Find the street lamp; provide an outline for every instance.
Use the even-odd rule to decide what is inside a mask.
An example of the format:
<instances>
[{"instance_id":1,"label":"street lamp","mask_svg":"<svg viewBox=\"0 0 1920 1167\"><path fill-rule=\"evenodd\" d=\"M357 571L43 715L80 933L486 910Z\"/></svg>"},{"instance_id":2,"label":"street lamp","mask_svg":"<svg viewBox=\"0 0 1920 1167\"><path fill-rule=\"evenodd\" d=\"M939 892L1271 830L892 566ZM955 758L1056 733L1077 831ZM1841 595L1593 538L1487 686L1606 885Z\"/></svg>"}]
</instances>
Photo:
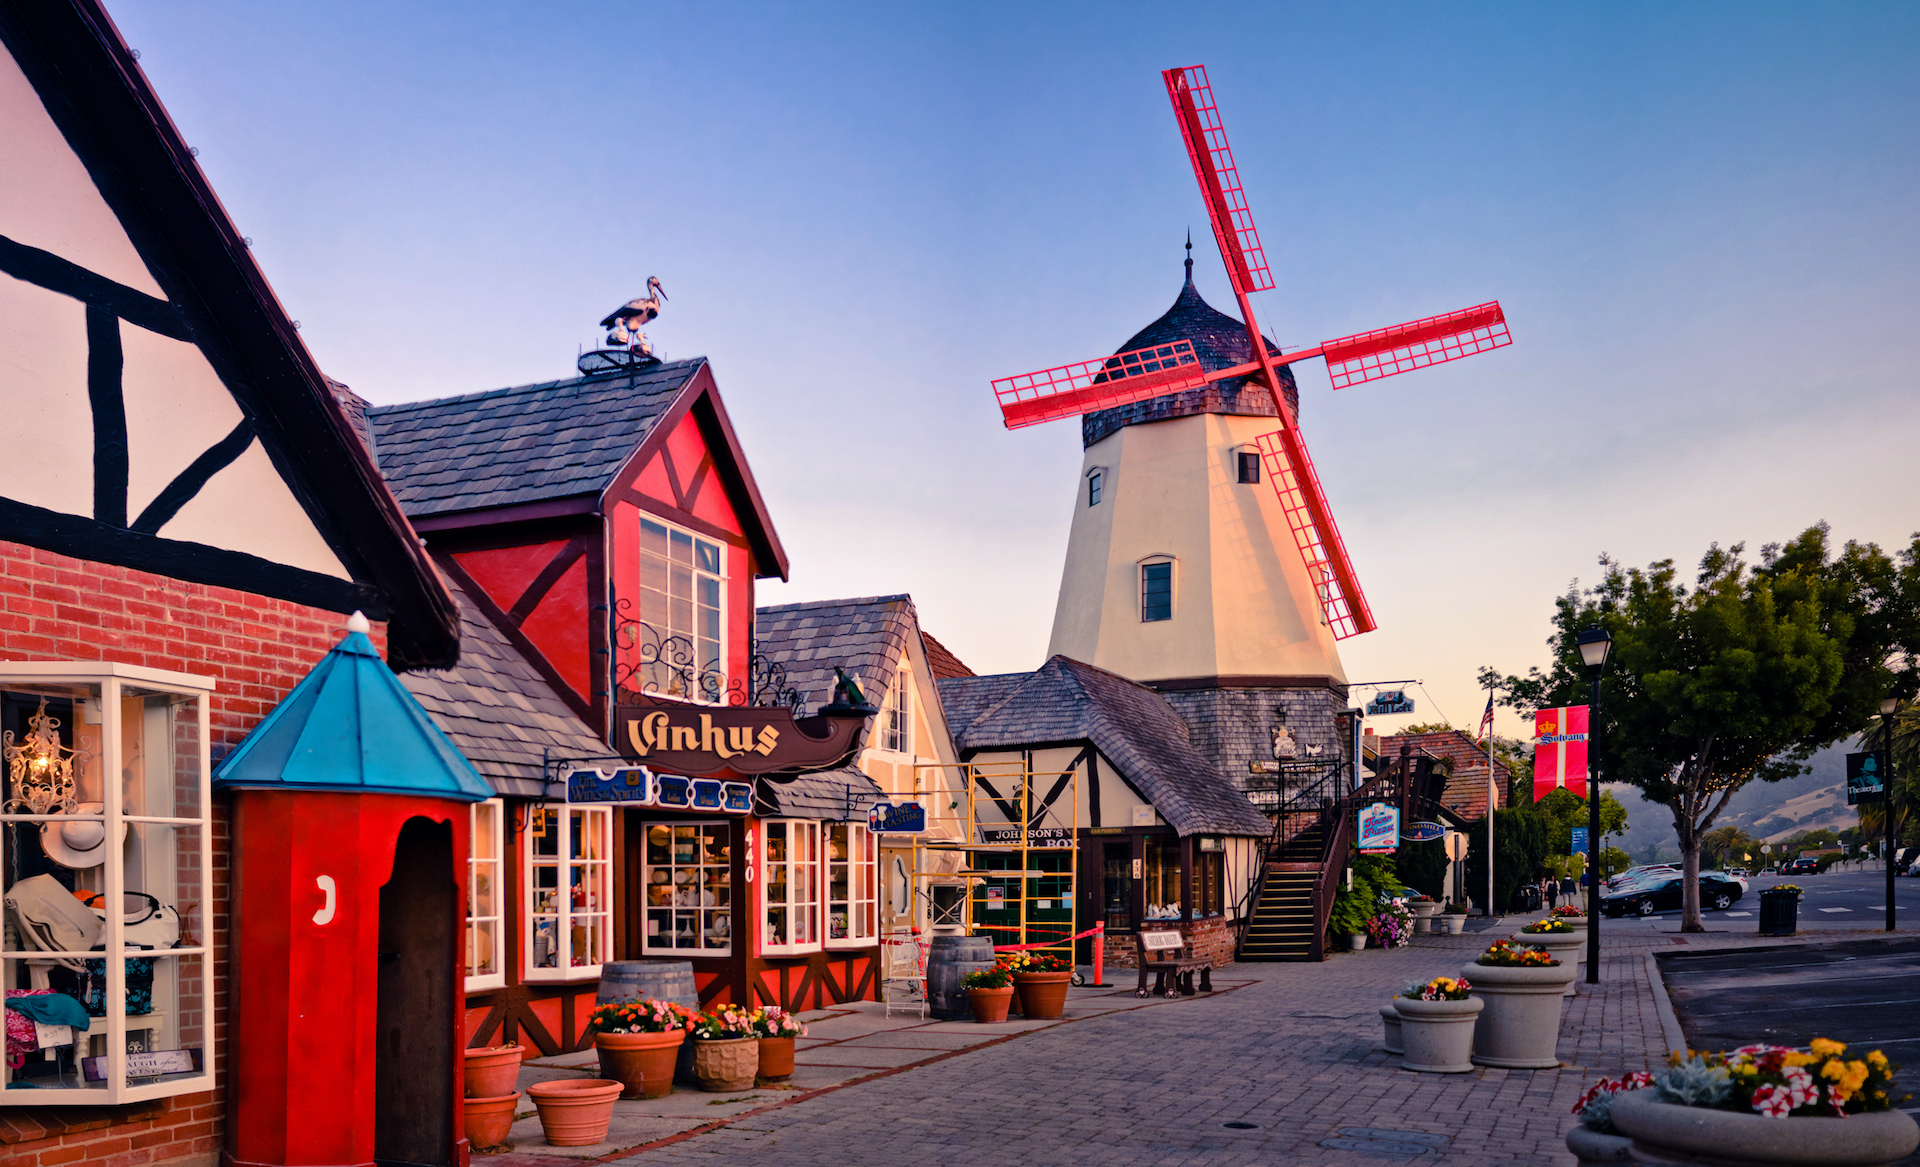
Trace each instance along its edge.
<instances>
[{"instance_id":1,"label":"street lamp","mask_svg":"<svg viewBox=\"0 0 1920 1167\"><path fill-rule=\"evenodd\" d=\"M1891 932L1896 928L1895 883L1894 768L1893 756L1894 738L1894 716L1898 706L1898 696L1890 695L1879 702L1885 734L1886 763L1882 775L1883 790L1882 801L1886 840L1886 931Z\"/></svg>"},{"instance_id":2,"label":"street lamp","mask_svg":"<svg viewBox=\"0 0 1920 1167\"><path fill-rule=\"evenodd\" d=\"M1580 632L1575 640L1590 679L1588 796L1589 808L1589 855L1588 859L1589 885L1587 956L1587 983L1597 986L1600 963L1599 939L1600 893L1600 792L1597 743L1600 720L1600 679L1613 641L1604 626L1594 625Z\"/></svg>"}]
</instances>

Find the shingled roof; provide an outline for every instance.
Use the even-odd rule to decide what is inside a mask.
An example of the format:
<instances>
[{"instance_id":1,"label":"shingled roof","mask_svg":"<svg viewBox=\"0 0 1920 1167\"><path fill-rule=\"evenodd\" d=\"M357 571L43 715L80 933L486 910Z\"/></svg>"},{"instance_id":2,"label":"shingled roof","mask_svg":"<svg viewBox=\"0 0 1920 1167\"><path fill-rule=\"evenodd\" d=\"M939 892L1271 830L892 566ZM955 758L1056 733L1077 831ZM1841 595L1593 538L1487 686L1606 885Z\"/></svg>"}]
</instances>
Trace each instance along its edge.
<instances>
[{"instance_id":1,"label":"shingled roof","mask_svg":"<svg viewBox=\"0 0 1920 1167\"><path fill-rule=\"evenodd\" d=\"M1115 674L1056 654L1034 673L941 680L938 686L959 747L965 753L1048 744L1089 741L1182 836L1202 833L1265 836L1272 826L1190 743L1187 724L1159 693Z\"/></svg>"},{"instance_id":2,"label":"shingled roof","mask_svg":"<svg viewBox=\"0 0 1920 1167\"><path fill-rule=\"evenodd\" d=\"M870 806L887 798L874 780L856 767L847 766L839 769L800 775L786 782L763 778L756 785L757 799L756 814L769 817L793 817L837 821L865 821Z\"/></svg>"},{"instance_id":3,"label":"shingled roof","mask_svg":"<svg viewBox=\"0 0 1920 1167\"><path fill-rule=\"evenodd\" d=\"M814 709L831 701L836 664L857 682L868 701L878 704L893 681L897 661L918 629L917 614L910 596L902 594L760 607L756 612L755 653L786 670L786 683L804 704Z\"/></svg>"},{"instance_id":4,"label":"shingled roof","mask_svg":"<svg viewBox=\"0 0 1920 1167\"><path fill-rule=\"evenodd\" d=\"M452 669L408 672L399 680L473 766L502 795L546 798L544 759L606 757L609 749L577 716L491 622L484 617L456 583L451 585L461 610L461 655Z\"/></svg>"},{"instance_id":5,"label":"shingled roof","mask_svg":"<svg viewBox=\"0 0 1920 1167\"><path fill-rule=\"evenodd\" d=\"M368 411L378 466L407 515L413 518L600 493L606 487L705 362L703 357L657 364L638 371L613 372L424 401L372 407Z\"/></svg>"},{"instance_id":6,"label":"shingled roof","mask_svg":"<svg viewBox=\"0 0 1920 1167\"><path fill-rule=\"evenodd\" d=\"M921 640L931 673L936 680L954 677L969 677L977 675L943 644L930 634L922 631Z\"/></svg>"}]
</instances>

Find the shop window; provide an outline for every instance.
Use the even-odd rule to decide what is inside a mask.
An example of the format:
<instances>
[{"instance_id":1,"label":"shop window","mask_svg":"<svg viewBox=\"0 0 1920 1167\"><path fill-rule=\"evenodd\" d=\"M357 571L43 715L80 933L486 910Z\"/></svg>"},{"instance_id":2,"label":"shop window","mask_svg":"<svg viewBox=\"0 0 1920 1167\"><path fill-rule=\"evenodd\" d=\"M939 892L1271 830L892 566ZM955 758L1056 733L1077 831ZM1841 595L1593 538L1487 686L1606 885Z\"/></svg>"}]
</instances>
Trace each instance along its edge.
<instances>
[{"instance_id":1,"label":"shop window","mask_svg":"<svg viewBox=\"0 0 1920 1167\"><path fill-rule=\"evenodd\" d=\"M465 989L469 992L505 986L503 907L504 888L503 852L503 801L494 798L471 806L470 853L468 859L468 899L465 920Z\"/></svg>"},{"instance_id":2,"label":"shop window","mask_svg":"<svg viewBox=\"0 0 1920 1167\"><path fill-rule=\"evenodd\" d=\"M886 693L881 716L882 748L889 751L911 754L914 748L912 728L911 673L901 669Z\"/></svg>"},{"instance_id":3,"label":"shop window","mask_svg":"<svg viewBox=\"0 0 1920 1167\"><path fill-rule=\"evenodd\" d=\"M1239 451L1236 455L1238 482L1242 484L1256 484L1260 482L1261 469L1260 456L1257 452Z\"/></svg>"},{"instance_id":4,"label":"shop window","mask_svg":"<svg viewBox=\"0 0 1920 1167\"><path fill-rule=\"evenodd\" d=\"M873 945L877 936L876 911L876 862L873 836L864 824L847 822L826 823L827 941L828 947L860 947Z\"/></svg>"},{"instance_id":5,"label":"shop window","mask_svg":"<svg viewBox=\"0 0 1920 1167\"><path fill-rule=\"evenodd\" d=\"M1194 916L1217 916L1226 913L1223 841L1219 836L1199 836L1194 841L1193 864Z\"/></svg>"},{"instance_id":6,"label":"shop window","mask_svg":"<svg viewBox=\"0 0 1920 1167\"><path fill-rule=\"evenodd\" d=\"M724 956L732 951L731 825L728 821L695 822L645 823L644 876L647 896L643 948L648 953L694 953Z\"/></svg>"},{"instance_id":7,"label":"shop window","mask_svg":"<svg viewBox=\"0 0 1920 1167\"><path fill-rule=\"evenodd\" d=\"M640 548L641 618L657 637L657 651L643 651L642 682L646 691L699 701L721 702L727 693L723 634L725 611L724 549L720 544L643 517Z\"/></svg>"},{"instance_id":8,"label":"shop window","mask_svg":"<svg viewBox=\"0 0 1920 1167\"><path fill-rule=\"evenodd\" d=\"M1169 559L1141 564L1140 569L1140 617L1143 622L1170 620L1173 608L1173 564Z\"/></svg>"},{"instance_id":9,"label":"shop window","mask_svg":"<svg viewBox=\"0 0 1920 1167\"><path fill-rule=\"evenodd\" d=\"M761 887L763 927L761 941L763 955L818 951L821 947L820 858L820 822L805 820L767 820L763 823L765 859Z\"/></svg>"},{"instance_id":10,"label":"shop window","mask_svg":"<svg viewBox=\"0 0 1920 1167\"><path fill-rule=\"evenodd\" d=\"M610 886L611 810L606 807L582 807L563 804L536 804L529 808L524 850L525 945L526 981L543 981L598 977L600 965L610 958L611 934Z\"/></svg>"},{"instance_id":11,"label":"shop window","mask_svg":"<svg viewBox=\"0 0 1920 1167\"><path fill-rule=\"evenodd\" d=\"M1171 835L1148 835L1145 839L1145 916L1147 920L1172 920L1180 918L1182 911L1181 886L1181 847L1178 838Z\"/></svg>"},{"instance_id":12,"label":"shop window","mask_svg":"<svg viewBox=\"0 0 1920 1167\"><path fill-rule=\"evenodd\" d=\"M214 1088L209 947L211 845L207 699L211 680L131 666L10 662L0 666L0 781L0 887L6 902L0 980L14 1009L38 997L43 1023L29 1038L12 1025L0 1078L0 1106L123 1103ZM61 1023L61 1017L90 1019L86 1031Z\"/></svg>"}]
</instances>

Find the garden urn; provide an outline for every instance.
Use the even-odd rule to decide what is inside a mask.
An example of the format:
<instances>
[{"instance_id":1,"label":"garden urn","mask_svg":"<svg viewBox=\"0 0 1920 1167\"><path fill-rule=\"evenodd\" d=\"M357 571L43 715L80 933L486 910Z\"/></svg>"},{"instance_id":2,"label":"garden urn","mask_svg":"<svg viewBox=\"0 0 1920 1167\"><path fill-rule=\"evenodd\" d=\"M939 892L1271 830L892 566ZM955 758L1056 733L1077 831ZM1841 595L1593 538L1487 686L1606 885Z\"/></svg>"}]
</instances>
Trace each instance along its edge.
<instances>
[{"instance_id":1,"label":"garden urn","mask_svg":"<svg viewBox=\"0 0 1920 1167\"><path fill-rule=\"evenodd\" d=\"M1014 992L1012 984L1001 988L970 988L966 990L976 1023L987 1024L1005 1022Z\"/></svg>"},{"instance_id":2,"label":"garden urn","mask_svg":"<svg viewBox=\"0 0 1920 1167\"><path fill-rule=\"evenodd\" d=\"M1383 1049L1390 1054L1404 1054L1401 1016L1394 1002L1379 1007L1384 1032Z\"/></svg>"},{"instance_id":3,"label":"garden urn","mask_svg":"<svg viewBox=\"0 0 1920 1167\"><path fill-rule=\"evenodd\" d=\"M1428 934L1434 931L1434 919L1441 909L1442 905L1429 899L1428 901L1408 901L1407 906L1414 915L1414 934Z\"/></svg>"},{"instance_id":4,"label":"garden urn","mask_svg":"<svg viewBox=\"0 0 1920 1167\"><path fill-rule=\"evenodd\" d=\"M521 1095L516 1092L496 1097L467 1097L463 1103L463 1121L466 1136L473 1151L484 1151L501 1145L506 1142L514 1121L516 1105Z\"/></svg>"},{"instance_id":5,"label":"garden urn","mask_svg":"<svg viewBox=\"0 0 1920 1167\"><path fill-rule=\"evenodd\" d=\"M1632 1139L1634 1162L1656 1167L1674 1164L1739 1164L1757 1167L1883 1167L1905 1158L1920 1145L1920 1128L1910 1116L1898 1109L1836 1117L1770 1117L1754 1113L1679 1105L1656 1101L1654 1089L1621 1094L1612 1104L1612 1123Z\"/></svg>"},{"instance_id":6,"label":"garden urn","mask_svg":"<svg viewBox=\"0 0 1920 1167\"><path fill-rule=\"evenodd\" d=\"M754 1086L758 1071L759 1038L749 1036L737 1038L696 1039L694 1043L694 1071L699 1087L706 1092L730 1092L750 1090Z\"/></svg>"},{"instance_id":7,"label":"garden urn","mask_svg":"<svg viewBox=\"0 0 1920 1167\"><path fill-rule=\"evenodd\" d=\"M1573 964L1534 967L1473 964L1464 966L1461 975L1472 982L1474 995L1487 1003L1475 1026L1472 1061L1478 1065L1517 1069L1549 1069L1559 1066L1556 1050L1559 1033L1563 991L1573 975Z\"/></svg>"},{"instance_id":8,"label":"garden urn","mask_svg":"<svg viewBox=\"0 0 1920 1167\"><path fill-rule=\"evenodd\" d=\"M1586 929L1582 926L1572 932L1554 933L1514 933L1512 939L1517 943L1544 949L1563 965L1574 970L1563 991L1563 996L1575 996L1576 985L1582 976L1581 966L1584 962L1587 945Z\"/></svg>"},{"instance_id":9,"label":"garden urn","mask_svg":"<svg viewBox=\"0 0 1920 1167\"><path fill-rule=\"evenodd\" d=\"M1630 1164L1634 1162L1631 1150L1631 1140L1623 1135L1594 1130L1584 1125L1576 1124L1564 1138L1568 1150L1574 1154L1579 1167L1595 1167L1606 1164Z\"/></svg>"},{"instance_id":10,"label":"garden urn","mask_svg":"<svg viewBox=\"0 0 1920 1167\"><path fill-rule=\"evenodd\" d=\"M1393 1005L1400 1017L1400 1035L1404 1051L1402 1068L1410 1071L1433 1073L1464 1073L1473 1070L1476 1021L1483 1013L1485 1002L1476 995L1464 1000L1424 1000L1406 997L1396 998ZM1477 968L1473 977L1475 994L1479 992Z\"/></svg>"}]
</instances>

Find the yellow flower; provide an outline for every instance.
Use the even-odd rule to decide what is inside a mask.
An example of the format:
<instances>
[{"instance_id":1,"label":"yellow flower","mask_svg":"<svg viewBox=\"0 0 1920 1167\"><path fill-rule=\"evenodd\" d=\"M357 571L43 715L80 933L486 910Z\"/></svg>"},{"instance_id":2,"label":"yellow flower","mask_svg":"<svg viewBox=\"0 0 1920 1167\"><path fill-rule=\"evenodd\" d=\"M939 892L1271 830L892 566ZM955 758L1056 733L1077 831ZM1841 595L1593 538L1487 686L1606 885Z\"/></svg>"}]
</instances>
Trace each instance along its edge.
<instances>
[{"instance_id":1,"label":"yellow flower","mask_svg":"<svg viewBox=\"0 0 1920 1167\"><path fill-rule=\"evenodd\" d=\"M1782 1064L1789 1066L1805 1066L1813 1064L1819 1060L1813 1054L1807 1053L1792 1052L1782 1056Z\"/></svg>"},{"instance_id":2,"label":"yellow flower","mask_svg":"<svg viewBox=\"0 0 1920 1167\"><path fill-rule=\"evenodd\" d=\"M1811 1052L1821 1057L1835 1057L1845 1052L1847 1045L1829 1039L1817 1038L1810 1043Z\"/></svg>"},{"instance_id":3,"label":"yellow flower","mask_svg":"<svg viewBox=\"0 0 1920 1167\"><path fill-rule=\"evenodd\" d=\"M1876 1069L1884 1069L1889 1061L1881 1051L1875 1050L1870 1053L1867 1058L1868 1063Z\"/></svg>"},{"instance_id":4,"label":"yellow flower","mask_svg":"<svg viewBox=\"0 0 1920 1167\"><path fill-rule=\"evenodd\" d=\"M1837 1082L1841 1081L1846 1075L1845 1065L1837 1059L1833 1059L1826 1062L1821 1068L1818 1076Z\"/></svg>"}]
</instances>

